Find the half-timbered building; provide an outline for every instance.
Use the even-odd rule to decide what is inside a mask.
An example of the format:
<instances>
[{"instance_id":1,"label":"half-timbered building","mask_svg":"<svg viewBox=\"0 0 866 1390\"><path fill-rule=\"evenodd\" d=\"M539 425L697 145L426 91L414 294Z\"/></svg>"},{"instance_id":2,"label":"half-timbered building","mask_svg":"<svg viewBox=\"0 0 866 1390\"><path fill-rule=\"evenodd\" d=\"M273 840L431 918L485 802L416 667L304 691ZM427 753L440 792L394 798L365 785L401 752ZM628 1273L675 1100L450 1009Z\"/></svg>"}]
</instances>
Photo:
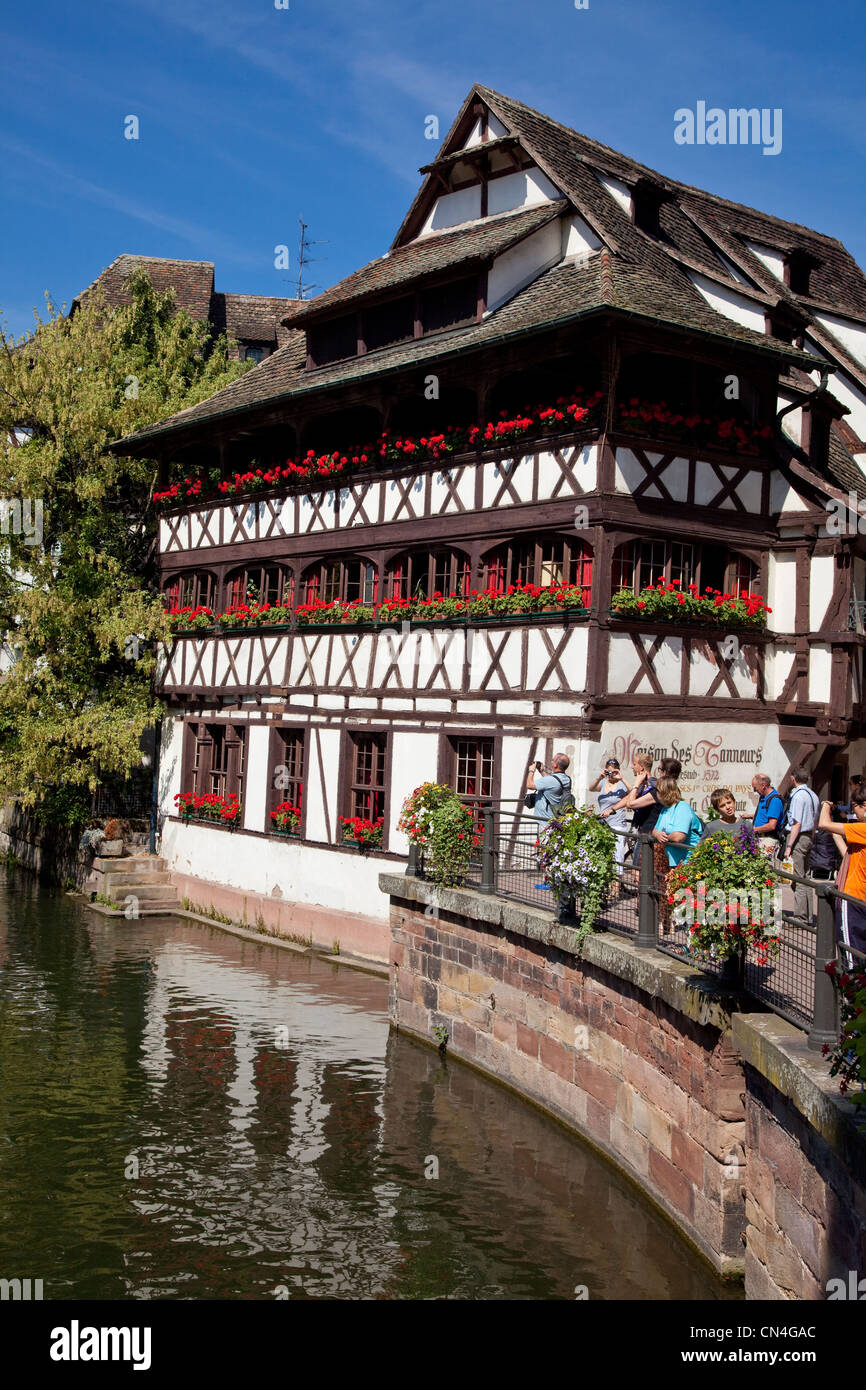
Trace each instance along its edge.
<instances>
[{"instance_id":1,"label":"half-timbered building","mask_svg":"<svg viewBox=\"0 0 866 1390\"><path fill-rule=\"evenodd\" d=\"M782 784L792 765L807 762L817 787L836 791L866 762L862 702L866 550L854 506L866 472L866 278L837 240L673 181L511 99L476 85L446 136L388 253L286 315L287 343L220 394L116 446L160 458L165 496L160 526L161 586L171 609L205 609L165 652L160 679L167 706L162 763L163 848L177 871L243 891L384 918L376 881L382 857L407 851L396 823L404 796L423 779L446 780L470 796L519 799L530 759L570 751L578 800L609 753L625 760L639 748L682 758L684 786L700 811L715 784L730 784L744 807L757 769ZM763 597L771 609L765 628L710 627L611 611L615 593L642 591L659 581ZM570 586L571 604L505 616L405 624L376 607L386 601L526 586ZM237 794L242 808L236 830L178 821L173 798L183 791ZM362 857L344 844L342 817L384 818L382 847ZM302 808L297 837L275 836L269 813L286 798ZM357 603L367 621L311 622L311 605ZM216 617L256 600L256 622Z\"/></svg>"}]
</instances>

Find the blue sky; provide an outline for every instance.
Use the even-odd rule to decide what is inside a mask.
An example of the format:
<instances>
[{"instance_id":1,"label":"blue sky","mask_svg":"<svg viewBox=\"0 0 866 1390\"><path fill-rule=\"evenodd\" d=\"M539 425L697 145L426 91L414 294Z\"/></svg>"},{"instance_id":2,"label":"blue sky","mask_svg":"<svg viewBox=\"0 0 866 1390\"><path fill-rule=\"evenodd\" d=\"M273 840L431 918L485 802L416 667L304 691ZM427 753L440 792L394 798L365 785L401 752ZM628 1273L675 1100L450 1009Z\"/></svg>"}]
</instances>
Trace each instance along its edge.
<instances>
[{"instance_id":1,"label":"blue sky","mask_svg":"<svg viewBox=\"0 0 866 1390\"><path fill-rule=\"evenodd\" d=\"M121 252L212 260L220 291L294 294L298 217L321 244L307 278L322 289L387 249L436 146L424 138L424 117L437 114L443 135L474 80L507 92L665 173L839 237L866 266L863 185L866 127L862 0L837 0L831 8L802 0L589 0L589 9L576 11L573 0L295 0L281 11L270 0L87 0L86 6L44 0L37 6L8 8L0 27L5 76L0 90L0 313L15 334L28 327L46 289L66 303ZM678 146L673 139L675 109L707 105L783 108L782 153L765 157L758 146ZM274 269L274 246L290 245L291 270ZM139 117L140 140L124 140L124 117Z\"/></svg>"}]
</instances>

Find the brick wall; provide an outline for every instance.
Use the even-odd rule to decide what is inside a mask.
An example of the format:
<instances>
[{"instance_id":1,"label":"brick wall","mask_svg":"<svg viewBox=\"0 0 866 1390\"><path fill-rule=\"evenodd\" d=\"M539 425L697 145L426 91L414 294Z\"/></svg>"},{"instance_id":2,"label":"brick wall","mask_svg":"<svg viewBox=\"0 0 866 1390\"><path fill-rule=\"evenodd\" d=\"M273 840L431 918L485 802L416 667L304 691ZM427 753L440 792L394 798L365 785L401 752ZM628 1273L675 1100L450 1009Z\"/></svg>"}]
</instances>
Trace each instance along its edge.
<instances>
[{"instance_id":1,"label":"brick wall","mask_svg":"<svg viewBox=\"0 0 866 1390\"><path fill-rule=\"evenodd\" d=\"M688 1019L615 976L560 949L467 922L456 915L429 917L419 907L397 902L392 907L392 1016L397 1024L431 1041L434 1027L443 1023L449 1034L449 1049L517 1088L578 1129L631 1175L721 1272L742 1269L745 1212L741 1188L745 1121L742 1068L720 1028Z\"/></svg>"},{"instance_id":2,"label":"brick wall","mask_svg":"<svg viewBox=\"0 0 866 1390\"><path fill-rule=\"evenodd\" d=\"M823 1060L806 1049L805 1034L773 1015L736 1013L747 1002L683 963L609 934L590 937L577 956L573 932L547 916L466 890L435 892L420 881L387 874L379 882L391 898L391 1013L395 1025L434 1043L434 1027L445 1025L450 1052L478 1066L561 1118L617 1163L722 1273L745 1270L747 1295L756 1298L824 1298L827 1278L865 1268L866 1150Z\"/></svg>"}]
</instances>

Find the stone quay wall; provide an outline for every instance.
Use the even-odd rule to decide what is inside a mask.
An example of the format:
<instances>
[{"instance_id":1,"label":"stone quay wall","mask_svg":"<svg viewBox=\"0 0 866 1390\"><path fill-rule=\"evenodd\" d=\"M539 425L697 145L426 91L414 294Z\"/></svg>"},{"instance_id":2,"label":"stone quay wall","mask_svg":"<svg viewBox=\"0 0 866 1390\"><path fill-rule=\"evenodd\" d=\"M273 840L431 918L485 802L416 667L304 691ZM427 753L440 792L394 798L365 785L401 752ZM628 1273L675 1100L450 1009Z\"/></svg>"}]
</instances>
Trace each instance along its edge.
<instances>
[{"instance_id":1,"label":"stone quay wall","mask_svg":"<svg viewBox=\"0 0 866 1390\"><path fill-rule=\"evenodd\" d=\"M445 1026L449 1052L504 1082L570 1126L615 1162L722 1274L745 1273L747 1297L780 1299L826 1297L827 1280L863 1269L866 1198L866 1145L819 1054L807 1052L805 1034L772 1015L740 1012L756 1005L680 961L610 933L589 936L578 955L577 932L539 911L467 889L441 890L417 878L383 873L379 884L391 901L391 1015L394 1026L436 1044L435 1028Z\"/></svg>"}]
</instances>

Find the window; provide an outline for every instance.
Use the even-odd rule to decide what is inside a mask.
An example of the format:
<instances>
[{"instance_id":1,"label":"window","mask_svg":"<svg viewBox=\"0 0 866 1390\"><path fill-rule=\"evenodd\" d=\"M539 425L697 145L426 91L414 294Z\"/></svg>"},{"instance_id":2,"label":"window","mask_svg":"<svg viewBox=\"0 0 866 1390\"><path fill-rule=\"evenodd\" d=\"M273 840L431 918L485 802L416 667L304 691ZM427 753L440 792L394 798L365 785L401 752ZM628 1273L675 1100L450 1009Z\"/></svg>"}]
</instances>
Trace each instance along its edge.
<instances>
[{"instance_id":1,"label":"window","mask_svg":"<svg viewBox=\"0 0 866 1390\"><path fill-rule=\"evenodd\" d=\"M614 554L612 572L612 593L625 589L637 593L661 580L668 584L678 582L683 589L694 583L702 593L708 588L753 592L758 591L759 567L745 556L711 544L700 545L656 539L643 538L628 542L618 547Z\"/></svg>"},{"instance_id":2,"label":"window","mask_svg":"<svg viewBox=\"0 0 866 1390\"><path fill-rule=\"evenodd\" d=\"M819 262L807 252L795 250L788 255L785 264L785 281L793 293L798 295L809 296L811 292L811 275L813 270L817 268Z\"/></svg>"},{"instance_id":3,"label":"window","mask_svg":"<svg viewBox=\"0 0 866 1390\"><path fill-rule=\"evenodd\" d=\"M368 352L414 338L414 296L409 296L398 300L371 307L364 312L362 318L362 334L366 349Z\"/></svg>"},{"instance_id":4,"label":"window","mask_svg":"<svg viewBox=\"0 0 866 1390\"><path fill-rule=\"evenodd\" d=\"M541 537L519 539L505 543L489 553L484 566L484 585L502 593L511 585L535 584L541 586L565 583L580 586L582 593L582 601L585 607L591 606L593 556L588 547L564 537Z\"/></svg>"},{"instance_id":5,"label":"window","mask_svg":"<svg viewBox=\"0 0 866 1390\"><path fill-rule=\"evenodd\" d=\"M268 812L273 811L278 804L287 801L301 810L303 806L305 767L305 736L303 730L277 729L274 733L274 741L272 745L272 763L273 773L270 786Z\"/></svg>"},{"instance_id":6,"label":"window","mask_svg":"<svg viewBox=\"0 0 866 1390\"><path fill-rule=\"evenodd\" d=\"M325 561L310 567L305 573L303 581L304 602L311 603L317 599L327 604L338 599L344 602L359 602L366 605L376 603L378 594L378 576L377 567L369 561L358 559Z\"/></svg>"},{"instance_id":7,"label":"window","mask_svg":"<svg viewBox=\"0 0 866 1390\"><path fill-rule=\"evenodd\" d=\"M350 737L350 778L347 815L374 821L385 815L387 736L383 734L353 733Z\"/></svg>"},{"instance_id":8,"label":"window","mask_svg":"<svg viewBox=\"0 0 866 1390\"><path fill-rule=\"evenodd\" d=\"M259 345L248 345L244 348L243 355L244 360L253 362L258 364L262 362L267 354L266 347Z\"/></svg>"},{"instance_id":9,"label":"window","mask_svg":"<svg viewBox=\"0 0 866 1390\"><path fill-rule=\"evenodd\" d=\"M212 575L203 571L191 571L178 575L165 583L163 590L163 598L167 609L203 606L212 608L215 600L215 582Z\"/></svg>"},{"instance_id":10,"label":"window","mask_svg":"<svg viewBox=\"0 0 866 1390\"><path fill-rule=\"evenodd\" d=\"M336 361L355 356L357 352L357 316L353 313L326 322L310 326L307 337L309 352L314 365L321 366Z\"/></svg>"},{"instance_id":11,"label":"window","mask_svg":"<svg viewBox=\"0 0 866 1390\"><path fill-rule=\"evenodd\" d=\"M759 566L746 556L734 553L731 558L728 569L727 588L738 594L745 592L749 594L757 593L759 588Z\"/></svg>"},{"instance_id":12,"label":"window","mask_svg":"<svg viewBox=\"0 0 866 1390\"><path fill-rule=\"evenodd\" d=\"M273 605L292 602L292 581L291 572L281 565L254 565L235 571L227 577L225 591L226 607L238 604L258 602Z\"/></svg>"},{"instance_id":13,"label":"window","mask_svg":"<svg viewBox=\"0 0 866 1390\"><path fill-rule=\"evenodd\" d=\"M188 760L183 789L191 791L196 795L216 794L226 798L233 795L242 803L245 772L245 750L246 728L226 723L221 724L200 722L188 724Z\"/></svg>"},{"instance_id":14,"label":"window","mask_svg":"<svg viewBox=\"0 0 866 1390\"><path fill-rule=\"evenodd\" d=\"M457 739L452 741L454 760L454 788L461 797L489 800L493 797L494 743L492 739Z\"/></svg>"},{"instance_id":15,"label":"window","mask_svg":"<svg viewBox=\"0 0 866 1390\"><path fill-rule=\"evenodd\" d=\"M424 334L435 333L473 322L477 318L478 295L478 281L476 275L446 284L435 286L421 293L421 317Z\"/></svg>"},{"instance_id":16,"label":"window","mask_svg":"<svg viewBox=\"0 0 866 1390\"><path fill-rule=\"evenodd\" d=\"M612 589L614 593L623 588L637 592L662 580L669 584L678 581L685 587L697 580L693 545L685 543L650 539L638 539L617 548L613 562Z\"/></svg>"},{"instance_id":17,"label":"window","mask_svg":"<svg viewBox=\"0 0 866 1390\"><path fill-rule=\"evenodd\" d=\"M638 182L632 192L633 221L636 226L652 237L658 238L660 234L660 225L659 216L661 204L664 199L664 191L650 184Z\"/></svg>"},{"instance_id":18,"label":"window","mask_svg":"<svg viewBox=\"0 0 866 1390\"><path fill-rule=\"evenodd\" d=\"M399 599L422 596L429 597L438 592L444 595L453 594L468 594L471 587L469 562L466 556L459 552L447 549L411 551L397 558L389 564L387 575L387 593L390 598Z\"/></svg>"}]
</instances>

